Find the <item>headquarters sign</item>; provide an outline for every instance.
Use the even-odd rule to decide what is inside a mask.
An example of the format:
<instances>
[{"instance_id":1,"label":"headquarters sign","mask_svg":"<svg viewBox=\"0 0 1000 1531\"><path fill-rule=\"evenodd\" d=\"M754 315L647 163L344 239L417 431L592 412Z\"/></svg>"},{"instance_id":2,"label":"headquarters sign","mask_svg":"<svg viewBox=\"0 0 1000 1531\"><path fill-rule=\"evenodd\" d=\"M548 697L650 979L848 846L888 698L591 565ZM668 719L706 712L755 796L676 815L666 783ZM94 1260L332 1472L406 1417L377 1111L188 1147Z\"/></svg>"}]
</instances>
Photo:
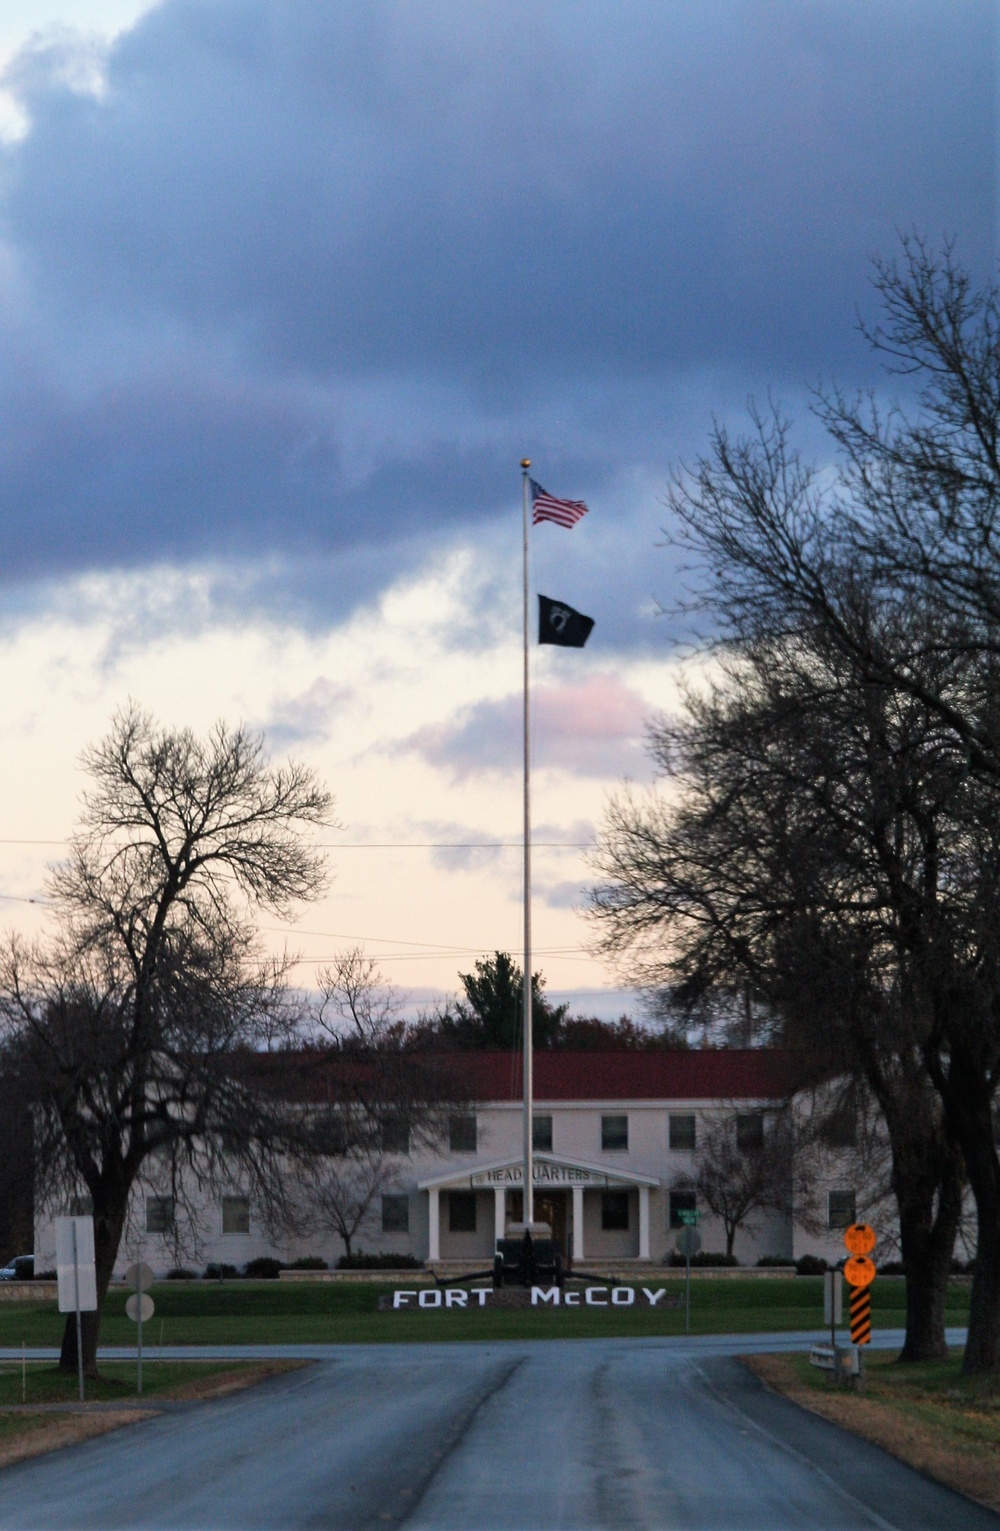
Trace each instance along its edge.
<instances>
[{"instance_id":1,"label":"headquarters sign","mask_svg":"<svg viewBox=\"0 0 1000 1531\"><path fill-rule=\"evenodd\" d=\"M595 1170L558 1163L551 1163L536 1158L533 1163L533 1185L600 1187L621 1183L617 1177ZM485 1189L501 1186L521 1186L523 1179L523 1167L520 1163L500 1166L473 1173L469 1178L471 1188Z\"/></svg>"}]
</instances>

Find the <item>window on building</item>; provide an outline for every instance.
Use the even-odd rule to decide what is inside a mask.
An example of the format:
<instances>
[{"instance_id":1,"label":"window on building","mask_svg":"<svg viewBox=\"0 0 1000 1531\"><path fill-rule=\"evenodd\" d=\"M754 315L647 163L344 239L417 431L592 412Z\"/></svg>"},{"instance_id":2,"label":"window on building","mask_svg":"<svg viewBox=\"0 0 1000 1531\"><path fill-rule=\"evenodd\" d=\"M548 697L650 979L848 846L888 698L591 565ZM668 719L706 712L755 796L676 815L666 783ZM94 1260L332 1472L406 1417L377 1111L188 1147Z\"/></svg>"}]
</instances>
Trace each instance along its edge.
<instances>
[{"instance_id":1,"label":"window on building","mask_svg":"<svg viewBox=\"0 0 1000 1531\"><path fill-rule=\"evenodd\" d=\"M629 1227L629 1195L627 1191L604 1191L601 1197L601 1225L603 1230L612 1231L627 1231Z\"/></svg>"},{"instance_id":2,"label":"window on building","mask_svg":"<svg viewBox=\"0 0 1000 1531\"><path fill-rule=\"evenodd\" d=\"M384 1194L381 1199L381 1224L383 1233L409 1233L409 1197L405 1194Z\"/></svg>"},{"instance_id":3,"label":"window on building","mask_svg":"<svg viewBox=\"0 0 1000 1531\"><path fill-rule=\"evenodd\" d=\"M477 1120L474 1114L453 1115L449 1119L449 1144L451 1152L466 1153L474 1153L477 1149Z\"/></svg>"},{"instance_id":4,"label":"window on building","mask_svg":"<svg viewBox=\"0 0 1000 1531\"><path fill-rule=\"evenodd\" d=\"M669 1118L669 1146L671 1150L693 1150L696 1146L696 1117L692 1114L671 1114Z\"/></svg>"},{"instance_id":5,"label":"window on building","mask_svg":"<svg viewBox=\"0 0 1000 1531\"><path fill-rule=\"evenodd\" d=\"M172 1232L174 1227L174 1198L165 1196L147 1196L146 1201L146 1233L151 1234L162 1234Z\"/></svg>"},{"instance_id":6,"label":"window on building","mask_svg":"<svg viewBox=\"0 0 1000 1531\"><path fill-rule=\"evenodd\" d=\"M459 1232L475 1232L477 1228L477 1200L474 1192L453 1192L449 1193L449 1231L454 1233Z\"/></svg>"},{"instance_id":7,"label":"window on building","mask_svg":"<svg viewBox=\"0 0 1000 1531\"><path fill-rule=\"evenodd\" d=\"M857 1141L857 1111L853 1104L841 1104L833 1109L827 1116L821 1128L821 1135L826 1146L832 1149L844 1149L855 1148Z\"/></svg>"},{"instance_id":8,"label":"window on building","mask_svg":"<svg viewBox=\"0 0 1000 1531\"><path fill-rule=\"evenodd\" d=\"M86 1195L72 1197L69 1204L69 1215L76 1217L93 1215L93 1201L91 1196Z\"/></svg>"},{"instance_id":9,"label":"window on building","mask_svg":"<svg viewBox=\"0 0 1000 1531\"><path fill-rule=\"evenodd\" d=\"M249 1198L245 1195L231 1195L222 1197L222 1234L243 1235L250 1233L250 1209Z\"/></svg>"},{"instance_id":10,"label":"window on building","mask_svg":"<svg viewBox=\"0 0 1000 1531\"><path fill-rule=\"evenodd\" d=\"M601 1117L601 1145L603 1151L626 1151L628 1147L628 1115L606 1115Z\"/></svg>"},{"instance_id":11,"label":"window on building","mask_svg":"<svg viewBox=\"0 0 1000 1531\"><path fill-rule=\"evenodd\" d=\"M389 1116L383 1121L381 1129L381 1146L384 1152L389 1153L408 1155L410 1151L410 1136L409 1125L405 1118Z\"/></svg>"},{"instance_id":12,"label":"window on building","mask_svg":"<svg viewBox=\"0 0 1000 1531\"><path fill-rule=\"evenodd\" d=\"M551 1151L553 1143L552 1115L534 1115L532 1120L533 1142L533 1148L538 1151Z\"/></svg>"},{"instance_id":13,"label":"window on building","mask_svg":"<svg viewBox=\"0 0 1000 1531\"><path fill-rule=\"evenodd\" d=\"M737 1148L742 1152L751 1152L762 1148L764 1143L764 1118L762 1113L738 1113L736 1119L736 1128Z\"/></svg>"},{"instance_id":14,"label":"window on building","mask_svg":"<svg viewBox=\"0 0 1000 1531\"><path fill-rule=\"evenodd\" d=\"M841 1229L846 1228L856 1221L856 1196L853 1190L840 1189L828 1192L828 1228L833 1229Z\"/></svg>"},{"instance_id":15,"label":"window on building","mask_svg":"<svg viewBox=\"0 0 1000 1531\"><path fill-rule=\"evenodd\" d=\"M686 1220L681 1214L688 1213L694 1214L697 1209L696 1192L682 1190L669 1192L669 1225L671 1229L678 1229L686 1226Z\"/></svg>"}]
</instances>

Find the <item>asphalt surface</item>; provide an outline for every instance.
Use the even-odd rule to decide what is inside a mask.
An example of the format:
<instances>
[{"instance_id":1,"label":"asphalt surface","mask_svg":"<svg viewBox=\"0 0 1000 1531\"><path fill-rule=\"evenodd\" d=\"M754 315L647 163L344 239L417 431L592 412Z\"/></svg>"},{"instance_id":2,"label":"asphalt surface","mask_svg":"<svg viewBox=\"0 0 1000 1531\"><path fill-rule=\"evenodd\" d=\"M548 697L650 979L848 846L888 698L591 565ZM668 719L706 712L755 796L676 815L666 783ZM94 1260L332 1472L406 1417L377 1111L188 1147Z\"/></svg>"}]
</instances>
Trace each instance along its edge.
<instances>
[{"instance_id":1,"label":"asphalt surface","mask_svg":"<svg viewBox=\"0 0 1000 1531\"><path fill-rule=\"evenodd\" d=\"M123 1430L0 1473L0 1528L220 1528L409 1528L453 1528L457 1531L574 1531L595 1528L675 1528L679 1531L832 1531L872 1527L916 1531L1000 1531L1000 1518L935 1485L878 1450L770 1393L734 1358L734 1351L802 1347L803 1337L739 1338L273 1348L280 1351L322 1349L325 1358L308 1370L276 1378L253 1391L163 1415Z\"/></svg>"}]
</instances>

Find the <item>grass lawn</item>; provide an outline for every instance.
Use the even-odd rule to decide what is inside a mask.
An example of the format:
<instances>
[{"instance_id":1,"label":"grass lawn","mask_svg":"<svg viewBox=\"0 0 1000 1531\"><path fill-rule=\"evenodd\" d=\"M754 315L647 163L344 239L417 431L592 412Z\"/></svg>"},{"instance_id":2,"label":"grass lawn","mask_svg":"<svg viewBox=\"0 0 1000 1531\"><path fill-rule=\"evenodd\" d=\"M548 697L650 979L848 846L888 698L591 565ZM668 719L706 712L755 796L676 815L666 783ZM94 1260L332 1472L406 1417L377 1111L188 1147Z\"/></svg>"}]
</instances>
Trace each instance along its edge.
<instances>
[{"instance_id":1,"label":"grass lawn","mask_svg":"<svg viewBox=\"0 0 1000 1531\"><path fill-rule=\"evenodd\" d=\"M887 1449L920 1470L995 1509L1000 1509L1000 1376L965 1378L960 1374L961 1356L956 1351L947 1361L901 1365L886 1354L867 1354L865 1392L859 1395L831 1383L803 1356L756 1356L748 1363L767 1383L799 1403Z\"/></svg>"},{"instance_id":2,"label":"grass lawn","mask_svg":"<svg viewBox=\"0 0 1000 1531\"><path fill-rule=\"evenodd\" d=\"M3 1465L4 1458L13 1454L9 1449L20 1444L25 1436L35 1435L47 1426L51 1426L52 1418L51 1414L0 1414L0 1465Z\"/></svg>"},{"instance_id":3,"label":"grass lawn","mask_svg":"<svg viewBox=\"0 0 1000 1531\"><path fill-rule=\"evenodd\" d=\"M678 1335L685 1331L682 1308L591 1308L496 1311L473 1309L464 1311L408 1310L381 1314L377 1307L379 1295L396 1289L382 1283L325 1283L234 1282L230 1283L162 1283L152 1290L156 1314L144 1327L144 1347L152 1360L160 1341L165 1345L294 1343L332 1343L522 1338L577 1338L616 1335ZM692 1281L691 1330L699 1334L822 1329L822 1279L801 1277L791 1280ZM0 1346L51 1346L60 1343L64 1320L51 1304L0 1305ZM902 1278L880 1278L873 1289L874 1327L901 1327L904 1321L904 1283ZM102 1345L135 1345L136 1329L124 1312L126 1293L119 1287L109 1294L101 1332ZM964 1324L968 1308L968 1287L954 1286L949 1295L948 1322ZM683 1280L661 1282L669 1294L683 1295Z\"/></svg>"},{"instance_id":4,"label":"grass lawn","mask_svg":"<svg viewBox=\"0 0 1000 1531\"><path fill-rule=\"evenodd\" d=\"M143 1397L136 1397L136 1368L134 1363L109 1363L101 1365L99 1378L85 1381L85 1404L112 1405L95 1412L53 1409L51 1405L78 1405L78 1382L75 1375L66 1375L51 1363L28 1362L23 1378L21 1363L0 1363L0 1467L136 1423L155 1414L160 1399L195 1400L222 1396L262 1381L277 1372L295 1368L299 1363L277 1362L238 1364L223 1362L143 1362ZM32 1406L44 1407L48 1412L31 1413Z\"/></svg>"},{"instance_id":5,"label":"grass lawn","mask_svg":"<svg viewBox=\"0 0 1000 1531\"><path fill-rule=\"evenodd\" d=\"M143 1398L167 1395L180 1389L190 1391L192 1385L224 1374L228 1377L240 1370L233 1362L151 1362L143 1358ZM28 1405L78 1402L78 1380L76 1374L63 1373L52 1363L29 1362L25 1370L24 1396ZM85 1378L85 1397L87 1402L113 1403L124 1400L131 1402L136 1399L136 1366L134 1362L101 1363L99 1379ZM0 1362L0 1407L22 1404L22 1372L20 1363Z\"/></svg>"}]
</instances>

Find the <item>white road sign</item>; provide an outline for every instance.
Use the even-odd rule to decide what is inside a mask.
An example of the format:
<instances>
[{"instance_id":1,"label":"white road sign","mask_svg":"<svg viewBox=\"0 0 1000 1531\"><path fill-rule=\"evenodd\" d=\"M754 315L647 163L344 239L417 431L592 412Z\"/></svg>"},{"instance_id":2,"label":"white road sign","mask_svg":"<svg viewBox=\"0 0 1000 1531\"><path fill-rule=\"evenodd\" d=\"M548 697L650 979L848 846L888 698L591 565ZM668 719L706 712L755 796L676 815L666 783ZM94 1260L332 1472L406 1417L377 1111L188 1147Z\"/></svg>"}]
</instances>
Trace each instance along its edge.
<instances>
[{"instance_id":1,"label":"white road sign","mask_svg":"<svg viewBox=\"0 0 1000 1531\"><path fill-rule=\"evenodd\" d=\"M144 1293L134 1293L126 1300L126 1315L134 1322L146 1322L151 1319L155 1311L153 1299Z\"/></svg>"},{"instance_id":2,"label":"white road sign","mask_svg":"<svg viewBox=\"0 0 1000 1531\"><path fill-rule=\"evenodd\" d=\"M60 1312L92 1311L97 1309L97 1300L93 1218L89 1216L55 1218L58 1292L58 1307Z\"/></svg>"},{"instance_id":3,"label":"white road sign","mask_svg":"<svg viewBox=\"0 0 1000 1531\"><path fill-rule=\"evenodd\" d=\"M688 1259L696 1254L702 1249L702 1237L695 1227L685 1227L680 1230L675 1241L677 1250Z\"/></svg>"}]
</instances>

